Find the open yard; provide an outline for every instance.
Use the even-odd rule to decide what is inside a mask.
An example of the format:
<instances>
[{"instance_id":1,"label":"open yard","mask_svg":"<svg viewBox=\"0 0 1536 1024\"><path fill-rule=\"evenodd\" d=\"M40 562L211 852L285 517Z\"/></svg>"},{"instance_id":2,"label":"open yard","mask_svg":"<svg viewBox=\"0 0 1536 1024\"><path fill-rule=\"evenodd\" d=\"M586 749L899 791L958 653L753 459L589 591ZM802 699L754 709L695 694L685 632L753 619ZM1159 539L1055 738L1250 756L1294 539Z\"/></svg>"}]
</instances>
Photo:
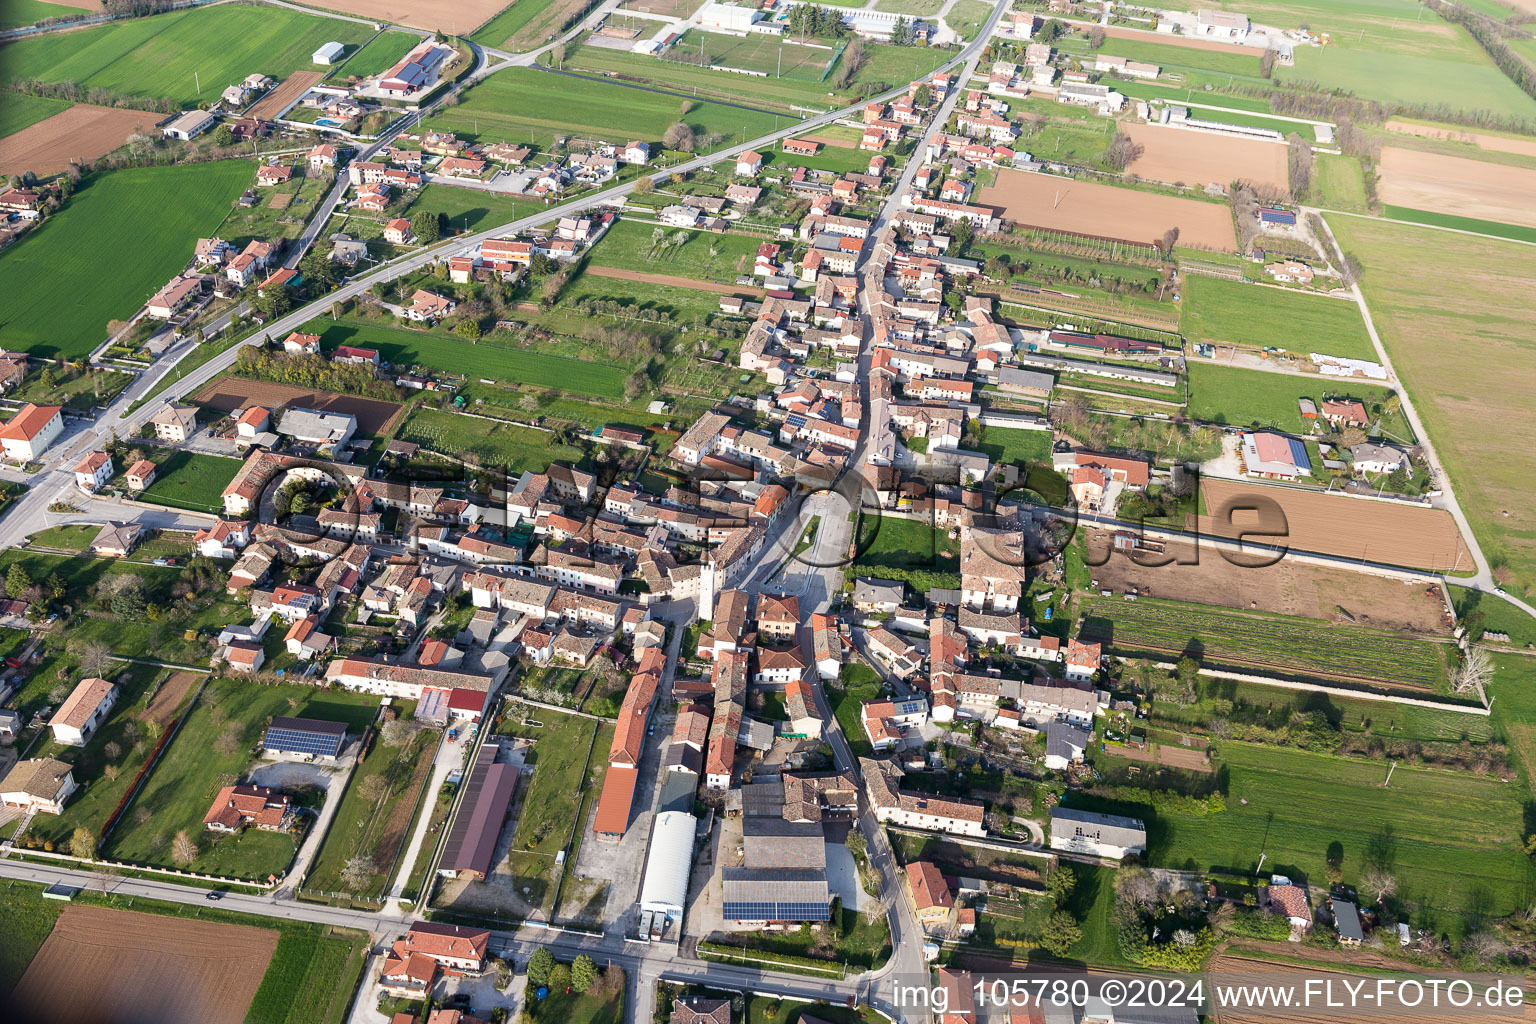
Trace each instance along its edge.
<instances>
[{"instance_id":1,"label":"open yard","mask_svg":"<svg viewBox=\"0 0 1536 1024\"><path fill-rule=\"evenodd\" d=\"M224 375L210 382L192 396L189 401L231 414L255 404L271 410L296 407L353 415L358 421L358 434L363 436L383 434L389 430L404 407L399 403L244 378L232 375Z\"/></svg>"},{"instance_id":2,"label":"open yard","mask_svg":"<svg viewBox=\"0 0 1536 1024\"><path fill-rule=\"evenodd\" d=\"M189 259L196 238L212 234L251 179L253 167L250 161L236 160L185 166L124 169L86 179L64 209L0 256L0 294L29 296L29 301L0 305L0 331L7 347L46 357L82 358L104 340L108 320L128 318ZM121 261L112 274L98 274L102 252L132 250L134 259ZM77 286L83 280L93 281L88 289ZM48 38L75 38L77 32Z\"/></svg>"},{"instance_id":3,"label":"open yard","mask_svg":"<svg viewBox=\"0 0 1536 1024\"><path fill-rule=\"evenodd\" d=\"M1288 189L1286 146L1279 143L1225 136L1207 132L1191 131L1145 123L1127 121L1119 129L1144 148L1142 155L1129 165L1128 171L1138 176L1169 184L1217 184L1225 187L1234 181L1247 181L1259 191L1280 195Z\"/></svg>"},{"instance_id":4,"label":"open yard","mask_svg":"<svg viewBox=\"0 0 1536 1024\"><path fill-rule=\"evenodd\" d=\"M1435 213L1536 227L1536 212L1529 200L1536 188L1536 170L1389 146L1381 149L1379 194L1383 203Z\"/></svg>"},{"instance_id":5,"label":"open yard","mask_svg":"<svg viewBox=\"0 0 1536 1024\"><path fill-rule=\"evenodd\" d=\"M295 70L312 70L311 53L325 42L335 40L355 49L373 34L370 27L284 8L229 5L168 13L62 33L35 36L0 47L0 78L33 78L50 82L72 82L84 88L101 88L128 95L170 100L175 107L192 107L255 71L282 80Z\"/></svg>"},{"instance_id":6,"label":"open yard","mask_svg":"<svg viewBox=\"0 0 1536 1024\"><path fill-rule=\"evenodd\" d=\"M1340 154L1317 154L1314 158L1313 178L1309 202L1326 209L1360 213L1366 212L1367 204L1362 166L1358 159Z\"/></svg>"},{"instance_id":7,"label":"open yard","mask_svg":"<svg viewBox=\"0 0 1536 1024\"><path fill-rule=\"evenodd\" d=\"M690 29L675 46L675 53L687 55L690 59L701 56L699 63L763 73L770 77L784 76L820 81L830 62L838 51L836 46L802 45L787 38L755 33L740 36Z\"/></svg>"},{"instance_id":8,"label":"open yard","mask_svg":"<svg viewBox=\"0 0 1536 1024\"><path fill-rule=\"evenodd\" d=\"M1324 397L1353 397L1363 402L1374 421L1384 415L1378 408L1392 393L1389 388L1356 380L1314 375L1287 374L1194 360L1188 364L1189 388L1189 415L1197 420L1227 425L1273 427L1298 433L1308 431L1311 425L1302 420L1297 399L1307 396L1317 402ZM1384 422L1383 429L1404 441L1410 441L1398 415ZM1345 306L1346 311L1353 312L1353 307Z\"/></svg>"},{"instance_id":9,"label":"open yard","mask_svg":"<svg viewBox=\"0 0 1536 1024\"><path fill-rule=\"evenodd\" d=\"M518 474L527 470L540 471L552 460L581 461L586 455L581 449L567 447L546 432L513 424L462 415L454 412L422 408L414 412L399 432L399 438L462 458L472 454L484 464L505 467L509 473Z\"/></svg>"},{"instance_id":10,"label":"open yard","mask_svg":"<svg viewBox=\"0 0 1536 1024\"><path fill-rule=\"evenodd\" d=\"M400 368L418 365L437 371L553 389L603 399L620 398L628 368L607 363L574 359L512 346L513 335L491 335L474 344L457 339L443 332L409 330L347 318L334 322L328 318L311 321L302 330L322 335L323 348L329 351L339 344L362 345L380 350L381 358Z\"/></svg>"},{"instance_id":11,"label":"open yard","mask_svg":"<svg viewBox=\"0 0 1536 1024\"><path fill-rule=\"evenodd\" d=\"M1530 344L1529 297L1536 288L1536 249L1512 243L1349 217L1328 218L1342 246L1364 263L1363 289L1377 327L1445 465L1483 549L1508 582L1527 591L1536 583L1536 512L1529 500L1529 470L1520 439L1536 428L1536 351Z\"/></svg>"},{"instance_id":12,"label":"open yard","mask_svg":"<svg viewBox=\"0 0 1536 1024\"><path fill-rule=\"evenodd\" d=\"M860 518L858 547L852 569L852 574L904 580L913 588L924 593L933 587L958 587L959 543L949 539L946 533L922 521L865 515Z\"/></svg>"},{"instance_id":13,"label":"open yard","mask_svg":"<svg viewBox=\"0 0 1536 1024\"><path fill-rule=\"evenodd\" d=\"M94 907L66 907L12 995L12 1005L25 1019L41 1023L114 1019L130 1006L134 1015L169 1024L241 1024L280 939L276 930L155 916ZM133 955L125 955L125 942Z\"/></svg>"},{"instance_id":14,"label":"open yard","mask_svg":"<svg viewBox=\"0 0 1536 1024\"><path fill-rule=\"evenodd\" d=\"M627 218L612 226L593 250L590 262L599 266L709 280L731 284L739 274L751 274L754 255L761 240L741 235L721 235L664 228L660 241L653 236L657 226ZM673 238L680 233L688 238L681 246L672 244Z\"/></svg>"},{"instance_id":15,"label":"open yard","mask_svg":"<svg viewBox=\"0 0 1536 1024\"><path fill-rule=\"evenodd\" d=\"M28 171L45 176L64 171L73 159L91 161L115 149L134 133L153 134L155 124L162 116L134 110L76 104L48 118L0 139L0 174L11 175Z\"/></svg>"},{"instance_id":16,"label":"open yard","mask_svg":"<svg viewBox=\"0 0 1536 1024\"><path fill-rule=\"evenodd\" d=\"M1404 502L1373 501L1315 490L1271 486L1249 481L1206 479L1202 483L1205 506L1213 514L1200 516L1201 534L1233 538L1245 533L1271 535L1271 541L1255 535L1255 543L1286 544L1292 549L1443 572L1471 571L1472 561L1448 511ZM1252 507L1255 497L1278 504L1281 516L1260 515L1240 510ZM1230 518L1222 513L1230 504L1234 511Z\"/></svg>"},{"instance_id":17,"label":"open yard","mask_svg":"<svg viewBox=\"0 0 1536 1024\"><path fill-rule=\"evenodd\" d=\"M1093 578L1103 587L1121 593L1135 590L1140 596L1174 597L1198 603L1330 621L1339 619L1341 610L1361 625L1379 629L1445 635L1444 604L1436 588L1288 559L1263 568L1237 567L1208 547L1199 551L1198 561L1192 544L1170 543L1165 554L1180 561L1164 565L1140 565L1123 553L1110 554L1109 537L1100 531L1088 534L1091 561Z\"/></svg>"},{"instance_id":18,"label":"open yard","mask_svg":"<svg viewBox=\"0 0 1536 1024\"><path fill-rule=\"evenodd\" d=\"M1358 309L1352 301L1280 288L1190 274L1183 279L1180 329L1190 343L1230 344L1249 348L1276 347L1304 356L1310 352L1375 361L1376 354Z\"/></svg>"},{"instance_id":19,"label":"open yard","mask_svg":"<svg viewBox=\"0 0 1536 1024\"><path fill-rule=\"evenodd\" d=\"M585 0L514 0L469 38L482 46L518 52L536 47L558 32L564 22L588 6ZM492 11L501 6L501 0L489 0ZM460 27L460 31L467 31L468 25Z\"/></svg>"},{"instance_id":20,"label":"open yard","mask_svg":"<svg viewBox=\"0 0 1536 1024\"><path fill-rule=\"evenodd\" d=\"M178 450L159 460L156 479L140 496L142 500L195 511L221 513L223 508L222 492L242 466L241 460Z\"/></svg>"},{"instance_id":21,"label":"open yard","mask_svg":"<svg viewBox=\"0 0 1536 1024\"><path fill-rule=\"evenodd\" d=\"M379 75L388 70L416 45L420 42L422 37L416 33L397 31L385 31L377 35L346 61L337 73L342 79L363 78ZM399 21L399 18L387 18L383 20Z\"/></svg>"},{"instance_id":22,"label":"open yard","mask_svg":"<svg viewBox=\"0 0 1536 1024\"><path fill-rule=\"evenodd\" d=\"M247 680L216 680L210 683L111 835L104 849L115 859L162 866L177 866L172 857L172 839L183 830L197 845L197 855L188 866L195 871L259 879L285 871L296 847L291 835L249 829L237 835L218 836L203 829L202 820L219 788L237 782L251 764L252 753L271 715L290 715L345 722L350 732L357 733L375 716L378 698L341 692L332 693L303 685L260 685Z\"/></svg>"},{"instance_id":23,"label":"open yard","mask_svg":"<svg viewBox=\"0 0 1536 1024\"><path fill-rule=\"evenodd\" d=\"M305 888L325 892L344 892L368 898L379 898L387 892L395 862L405 844L418 800L431 772L440 730L421 730L404 743L391 746L376 734L369 750L355 770L318 855L304 882ZM348 864L355 858L363 858L369 869L366 875L349 873Z\"/></svg>"},{"instance_id":24,"label":"open yard","mask_svg":"<svg viewBox=\"0 0 1536 1024\"><path fill-rule=\"evenodd\" d=\"M677 120L682 95L643 90L577 76L517 67L490 76L464 93L462 103L431 116L425 128L452 131L477 142L549 143L556 135L587 139L636 138L651 143L654 155L665 129ZM696 131L702 152L765 134L788 122L784 117L706 102L695 102L684 120Z\"/></svg>"},{"instance_id":25,"label":"open yard","mask_svg":"<svg viewBox=\"0 0 1536 1024\"><path fill-rule=\"evenodd\" d=\"M1153 244L1172 228L1179 228L1179 245L1230 252L1236 243L1229 208L1225 205L1150 193L1110 185L1005 169L998 172L997 184L980 189L975 200L978 205L993 207L1014 226L1033 227L1143 244Z\"/></svg>"},{"instance_id":26,"label":"open yard","mask_svg":"<svg viewBox=\"0 0 1536 1024\"><path fill-rule=\"evenodd\" d=\"M448 185L427 185L417 193L407 212L407 216L423 211L447 215L451 229L462 231L485 230L495 225L508 223L536 213L541 207L538 203L505 195Z\"/></svg>"},{"instance_id":27,"label":"open yard","mask_svg":"<svg viewBox=\"0 0 1536 1024\"><path fill-rule=\"evenodd\" d=\"M1236 612L1178 602L1092 597L1082 604L1082 632L1115 652L1151 651L1164 655L1172 662L1187 653L1211 667L1275 669L1284 673L1380 683L1426 690L1443 688L1451 646L1352 626L1248 611Z\"/></svg>"},{"instance_id":28,"label":"open yard","mask_svg":"<svg viewBox=\"0 0 1536 1024\"><path fill-rule=\"evenodd\" d=\"M1331 856L1340 862L1344 882L1358 884L1366 869L1385 868L1397 878L1397 898L1414 906L1413 925L1460 934L1464 916L1509 914L1523 908L1533 869L1521 851L1523 789L1494 778L1398 764L1386 789L1387 763L1228 741L1219 745L1214 755L1227 779L1224 810L1199 815L1157 810L1145 804L1119 804L1116 808L1146 818L1151 865L1201 870L1219 868L1251 875L1263 852L1265 869L1307 882L1315 889L1327 888L1326 863Z\"/></svg>"}]
</instances>

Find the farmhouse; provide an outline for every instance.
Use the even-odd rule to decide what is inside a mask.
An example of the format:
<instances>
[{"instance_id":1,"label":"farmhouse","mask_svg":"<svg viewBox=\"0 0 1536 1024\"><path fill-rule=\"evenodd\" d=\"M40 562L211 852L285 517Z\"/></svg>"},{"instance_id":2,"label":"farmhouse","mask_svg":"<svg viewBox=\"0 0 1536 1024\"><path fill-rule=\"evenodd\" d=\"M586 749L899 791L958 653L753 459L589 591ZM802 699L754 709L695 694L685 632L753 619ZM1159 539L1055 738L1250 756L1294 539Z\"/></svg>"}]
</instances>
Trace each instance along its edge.
<instances>
[{"instance_id":1,"label":"farmhouse","mask_svg":"<svg viewBox=\"0 0 1536 1024\"><path fill-rule=\"evenodd\" d=\"M28 812L58 814L62 813L64 805L77 788L70 765L52 758L38 758L18 762L0 782L0 805Z\"/></svg>"},{"instance_id":2,"label":"farmhouse","mask_svg":"<svg viewBox=\"0 0 1536 1024\"><path fill-rule=\"evenodd\" d=\"M895 763L861 758L860 764L869 800L879 822L891 822L908 827L981 837L987 833L984 823L985 805L974 801L936 797L931 795L901 791L898 787L903 772Z\"/></svg>"},{"instance_id":3,"label":"farmhouse","mask_svg":"<svg viewBox=\"0 0 1536 1024\"><path fill-rule=\"evenodd\" d=\"M285 831L294 824L295 814L288 797L268 787L243 784L221 788L204 819L205 828L214 832L233 833L250 824L263 831Z\"/></svg>"},{"instance_id":4,"label":"farmhouse","mask_svg":"<svg viewBox=\"0 0 1536 1024\"><path fill-rule=\"evenodd\" d=\"M1057 850L1084 853L1115 859L1120 859L1131 854L1142 854L1146 848L1146 833L1144 823L1134 818L1060 807L1051 810L1050 848Z\"/></svg>"},{"instance_id":5,"label":"farmhouse","mask_svg":"<svg viewBox=\"0 0 1536 1024\"><path fill-rule=\"evenodd\" d=\"M1272 479L1295 480L1302 475L1311 475L1311 465L1305 446L1301 441L1270 431L1257 431L1243 435L1241 443L1241 454L1245 472L1249 475Z\"/></svg>"},{"instance_id":6,"label":"farmhouse","mask_svg":"<svg viewBox=\"0 0 1536 1024\"><path fill-rule=\"evenodd\" d=\"M1370 474L1391 473L1408 467L1408 458L1403 452L1390 446L1371 443L1365 443L1349 448L1353 472L1357 474Z\"/></svg>"},{"instance_id":7,"label":"farmhouse","mask_svg":"<svg viewBox=\"0 0 1536 1024\"><path fill-rule=\"evenodd\" d=\"M164 137L186 141L195 137L213 125L215 117L211 112L199 109L184 112L161 128Z\"/></svg>"},{"instance_id":8,"label":"farmhouse","mask_svg":"<svg viewBox=\"0 0 1536 1024\"><path fill-rule=\"evenodd\" d=\"M81 681L50 720L49 725L57 742L81 747L105 719L116 701L118 690L114 684L102 678L89 678Z\"/></svg>"},{"instance_id":9,"label":"farmhouse","mask_svg":"<svg viewBox=\"0 0 1536 1024\"><path fill-rule=\"evenodd\" d=\"M28 403L0 429L0 444L6 458L22 462L36 460L63 431L62 406L42 406Z\"/></svg>"}]
</instances>

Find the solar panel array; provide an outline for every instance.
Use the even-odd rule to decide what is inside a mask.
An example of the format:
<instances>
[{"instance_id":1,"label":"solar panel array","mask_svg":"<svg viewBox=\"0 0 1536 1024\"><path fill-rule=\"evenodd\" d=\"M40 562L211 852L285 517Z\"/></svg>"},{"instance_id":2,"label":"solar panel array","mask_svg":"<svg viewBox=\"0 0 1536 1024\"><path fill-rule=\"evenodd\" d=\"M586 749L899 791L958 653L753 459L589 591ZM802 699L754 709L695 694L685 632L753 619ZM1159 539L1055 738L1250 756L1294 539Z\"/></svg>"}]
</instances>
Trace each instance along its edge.
<instances>
[{"instance_id":1,"label":"solar panel array","mask_svg":"<svg viewBox=\"0 0 1536 1024\"><path fill-rule=\"evenodd\" d=\"M276 719L266 732L262 747L292 753L326 757L336 757L345 739L345 733L334 731L338 723L316 722L324 730L296 724L299 720L291 719Z\"/></svg>"},{"instance_id":2,"label":"solar panel array","mask_svg":"<svg viewBox=\"0 0 1536 1024\"><path fill-rule=\"evenodd\" d=\"M830 921L830 904L825 902L809 902L749 901L731 902L723 903L723 916L726 921Z\"/></svg>"}]
</instances>

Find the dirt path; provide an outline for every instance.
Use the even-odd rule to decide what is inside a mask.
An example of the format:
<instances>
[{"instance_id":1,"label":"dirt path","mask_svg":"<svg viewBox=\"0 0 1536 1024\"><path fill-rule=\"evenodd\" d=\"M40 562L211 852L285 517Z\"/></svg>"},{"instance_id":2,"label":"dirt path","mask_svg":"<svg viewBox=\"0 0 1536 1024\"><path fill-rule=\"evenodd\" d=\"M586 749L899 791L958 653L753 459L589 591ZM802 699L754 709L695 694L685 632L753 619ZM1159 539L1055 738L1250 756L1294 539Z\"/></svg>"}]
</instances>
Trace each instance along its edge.
<instances>
[{"instance_id":1,"label":"dirt path","mask_svg":"<svg viewBox=\"0 0 1536 1024\"><path fill-rule=\"evenodd\" d=\"M662 274L653 274L608 267L588 266L585 273L590 276L709 292L724 295L736 295L746 292L761 296L763 290L754 286L722 285L709 282Z\"/></svg>"},{"instance_id":2,"label":"dirt path","mask_svg":"<svg viewBox=\"0 0 1536 1024\"><path fill-rule=\"evenodd\" d=\"M144 722L154 721L163 727L169 725L183 700L202 678L201 674L189 672L176 672L166 679L149 704L139 717Z\"/></svg>"}]
</instances>

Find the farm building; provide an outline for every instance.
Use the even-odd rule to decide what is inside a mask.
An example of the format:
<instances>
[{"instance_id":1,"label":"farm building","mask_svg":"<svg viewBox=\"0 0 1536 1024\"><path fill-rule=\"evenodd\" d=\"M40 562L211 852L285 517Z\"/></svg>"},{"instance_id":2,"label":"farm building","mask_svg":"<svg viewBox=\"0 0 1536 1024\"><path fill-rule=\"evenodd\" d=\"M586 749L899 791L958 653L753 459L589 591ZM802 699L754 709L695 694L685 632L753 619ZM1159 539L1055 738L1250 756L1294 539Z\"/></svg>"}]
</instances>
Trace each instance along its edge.
<instances>
[{"instance_id":1,"label":"farm building","mask_svg":"<svg viewBox=\"0 0 1536 1024\"><path fill-rule=\"evenodd\" d=\"M162 136L185 141L194 138L213 125L215 118L211 112L199 109L184 112L162 127Z\"/></svg>"},{"instance_id":2,"label":"farm building","mask_svg":"<svg viewBox=\"0 0 1536 1024\"><path fill-rule=\"evenodd\" d=\"M494 763L500 746L495 743L486 743L480 750L470 773L462 805L449 832L438 872L448 877L456 877L466 872L482 881L492 870L496 845L516 788L519 772L515 766Z\"/></svg>"},{"instance_id":3,"label":"farm building","mask_svg":"<svg viewBox=\"0 0 1536 1024\"><path fill-rule=\"evenodd\" d=\"M262 745L265 756L294 755L325 760L334 760L344 744L346 733L345 724L337 722L280 716L273 718L265 733Z\"/></svg>"},{"instance_id":4,"label":"farm building","mask_svg":"<svg viewBox=\"0 0 1536 1024\"><path fill-rule=\"evenodd\" d=\"M1123 816L1111 815L1060 807L1051 810L1050 839L1049 845L1052 849L1083 853L1118 859L1130 854L1140 854L1146 850L1146 833L1143 821Z\"/></svg>"},{"instance_id":5,"label":"farm building","mask_svg":"<svg viewBox=\"0 0 1536 1024\"><path fill-rule=\"evenodd\" d=\"M335 64L344 53L345 47L340 42L331 41L324 44L314 51L312 55L312 63L329 66Z\"/></svg>"}]
</instances>

